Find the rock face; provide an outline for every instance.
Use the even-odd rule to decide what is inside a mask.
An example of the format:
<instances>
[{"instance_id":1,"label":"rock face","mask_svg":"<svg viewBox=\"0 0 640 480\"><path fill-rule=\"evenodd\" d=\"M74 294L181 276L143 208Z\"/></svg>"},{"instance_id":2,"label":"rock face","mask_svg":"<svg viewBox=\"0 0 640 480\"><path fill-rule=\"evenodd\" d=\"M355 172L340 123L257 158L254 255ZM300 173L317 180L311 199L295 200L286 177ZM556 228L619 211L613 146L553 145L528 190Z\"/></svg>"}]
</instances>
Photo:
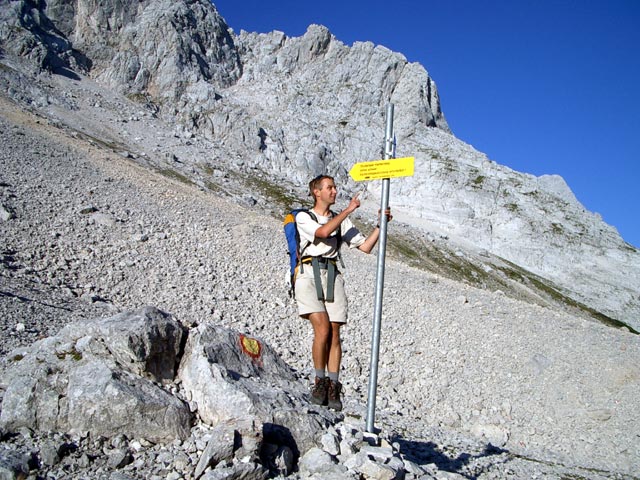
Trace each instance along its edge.
<instances>
[{"instance_id":1,"label":"rock face","mask_svg":"<svg viewBox=\"0 0 640 480\"><path fill-rule=\"evenodd\" d=\"M255 176L259 171L280 180L287 190L299 191L309 178L321 172L330 172L349 193L356 187L346 174L353 163L381 158L385 104L395 103L398 156L416 156L415 176L394 181L393 202L397 217L426 232L442 235L460 248L487 250L554 283L565 295L640 330L640 254L596 214L586 211L559 176L536 177L503 168L452 135L443 114L436 85L422 65L408 62L402 55L364 41L346 47L324 27L312 24L302 37L292 39L281 32L262 33L232 32L210 1L147 0L135 3L91 0L34 2L25 0L11 2L0 13L0 45L4 52L28 59L39 68L66 74L85 73L173 122L183 137L203 136L218 146L209 157L188 160L214 173L231 167ZM378 185L370 184L371 193L379 196Z\"/></svg>"},{"instance_id":2,"label":"rock face","mask_svg":"<svg viewBox=\"0 0 640 480\"><path fill-rule=\"evenodd\" d=\"M92 63L78 51L74 50L72 43L59 29L60 25L54 22L43 10L45 6L44 2L18 1L20 2L5 2L0 13L0 38L3 50L28 58L39 68L48 70L77 69L87 71ZM72 20L67 15L69 8L59 8L60 13L65 19L62 23L63 25L72 24Z\"/></svg>"},{"instance_id":3,"label":"rock face","mask_svg":"<svg viewBox=\"0 0 640 480\"><path fill-rule=\"evenodd\" d=\"M97 321L65 328L58 335L35 343L31 348L16 351L9 355L9 366L2 378L5 390L0 417L0 427L6 431L15 431L25 426L38 431L90 431L94 434L109 437L119 434L143 437L155 442L185 438L190 430L191 415L187 405L154 383L173 379L184 332L181 326L170 317L154 309L144 309L132 314L121 314L104 322Z\"/></svg>"}]
</instances>

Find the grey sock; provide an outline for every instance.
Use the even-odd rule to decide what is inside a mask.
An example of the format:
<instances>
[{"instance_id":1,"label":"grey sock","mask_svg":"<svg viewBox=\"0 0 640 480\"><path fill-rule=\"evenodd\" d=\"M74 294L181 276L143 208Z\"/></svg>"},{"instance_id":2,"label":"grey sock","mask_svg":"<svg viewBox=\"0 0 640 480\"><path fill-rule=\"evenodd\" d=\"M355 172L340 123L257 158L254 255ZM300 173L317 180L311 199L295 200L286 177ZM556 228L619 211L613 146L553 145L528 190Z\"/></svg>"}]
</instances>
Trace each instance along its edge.
<instances>
[{"instance_id":1,"label":"grey sock","mask_svg":"<svg viewBox=\"0 0 640 480\"><path fill-rule=\"evenodd\" d=\"M323 369L315 369L315 376L319 378L325 378L325 370Z\"/></svg>"},{"instance_id":2,"label":"grey sock","mask_svg":"<svg viewBox=\"0 0 640 480\"><path fill-rule=\"evenodd\" d=\"M328 375L329 379L335 383L339 382L338 381L339 376L339 372L328 372Z\"/></svg>"}]
</instances>

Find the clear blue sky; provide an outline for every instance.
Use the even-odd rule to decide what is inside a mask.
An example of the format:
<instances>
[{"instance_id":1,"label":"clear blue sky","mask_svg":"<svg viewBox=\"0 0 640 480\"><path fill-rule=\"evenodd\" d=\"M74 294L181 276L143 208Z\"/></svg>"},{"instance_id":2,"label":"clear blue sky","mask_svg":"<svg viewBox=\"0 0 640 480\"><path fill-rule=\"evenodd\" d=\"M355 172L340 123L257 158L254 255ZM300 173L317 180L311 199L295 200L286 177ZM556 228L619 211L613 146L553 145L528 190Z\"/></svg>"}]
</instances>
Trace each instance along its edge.
<instances>
[{"instance_id":1,"label":"clear blue sky","mask_svg":"<svg viewBox=\"0 0 640 480\"><path fill-rule=\"evenodd\" d=\"M263 33L278 29L289 36L302 36L310 23L325 24L337 39L348 45L356 41L370 41L405 55L409 61L422 63L437 84L444 114L454 134L500 164L535 175L558 174L564 177L578 199L588 210L600 213L606 222L616 227L626 241L640 248L640 60L640 0L449 0L381 1L213 0L222 16L238 34L241 29Z\"/></svg>"}]
</instances>

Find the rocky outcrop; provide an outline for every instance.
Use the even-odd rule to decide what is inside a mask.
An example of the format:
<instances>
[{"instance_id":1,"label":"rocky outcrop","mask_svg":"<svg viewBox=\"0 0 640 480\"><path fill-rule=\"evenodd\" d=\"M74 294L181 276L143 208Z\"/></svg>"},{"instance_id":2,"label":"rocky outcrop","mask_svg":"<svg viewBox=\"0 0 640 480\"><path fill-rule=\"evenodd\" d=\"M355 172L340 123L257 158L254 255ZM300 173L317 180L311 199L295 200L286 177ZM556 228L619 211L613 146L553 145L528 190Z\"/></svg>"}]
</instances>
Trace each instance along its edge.
<instances>
[{"instance_id":1,"label":"rocky outcrop","mask_svg":"<svg viewBox=\"0 0 640 480\"><path fill-rule=\"evenodd\" d=\"M258 462L263 440L279 448L285 446L291 454L291 462L318 443L329 426L340 418L326 409L311 408L306 388L269 345L260 340L220 327L205 324L190 333L169 315L150 306L137 311L68 326L57 335L34 343L31 347L17 350L8 355L1 386L4 392L0 414L0 428L2 432L16 433L25 428L44 433L51 431L110 438L122 436L158 443L182 442L189 436L193 420L192 411L216 432L197 470L199 476L210 466L233 458L239 436L246 455ZM263 478L265 470L246 464L257 478Z\"/></svg>"},{"instance_id":2,"label":"rocky outcrop","mask_svg":"<svg viewBox=\"0 0 640 480\"><path fill-rule=\"evenodd\" d=\"M45 2L24 0L20 1L5 2L0 12L0 52L4 51L29 59L40 69L59 72L63 69L79 70L85 72L90 69L91 63L87 57L73 48L72 42L60 30L60 25L49 18L44 12ZM64 18L63 25L71 22L71 17L66 15L68 9L62 9L61 14Z\"/></svg>"},{"instance_id":3,"label":"rocky outcrop","mask_svg":"<svg viewBox=\"0 0 640 480\"><path fill-rule=\"evenodd\" d=\"M154 309L144 309L132 314L122 314L103 322L98 321L66 327L59 335L36 342L31 348L18 350L9 355L9 365L2 378L4 393L0 415L0 427L6 431L16 431L23 427L41 431L89 431L94 435L111 437L117 434L146 438L152 442L169 441L188 436L192 417L186 404L162 388L157 384L173 379L184 332L178 323L170 317Z\"/></svg>"},{"instance_id":4,"label":"rocky outcrop","mask_svg":"<svg viewBox=\"0 0 640 480\"><path fill-rule=\"evenodd\" d=\"M14 12L7 13L7 25L25 16L34 20L6 29L0 38L14 54L25 55L25 49L15 47L14 36L32 45L45 56L57 55L66 67L74 68L68 57L81 53L88 60L82 65L97 79L119 92L156 103L165 115L178 118L184 129L220 141L233 140L236 149L250 165L278 173L290 172L293 163L295 178L304 179L319 170L329 170L347 179L345 164L358 155L377 156L379 148L371 146L371 131L379 130L383 120L379 113L387 101L394 101L406 112L405 125L448 129L440 104L435 84L421 65L409 63L404 56L368 42L346 47L324 27L313 24L301 38L290 38L279 32L263 35L231 32L213 5L205 0L189 1L149 0L135 3L80 1L75 4L54 0L46 3L12 2ZM55 39L39 35L40 23L55 31Z\"/></svg>"},{"instance_id":5,"label":"rocky outcrop","mask_svg":"<svg viewBox=\"0 0 640 480\"><path fill-rule=\"evenodd\" d=\"M444 134L433 129L427 133L401 141L403 153L416 152L416 175L394 182L393 203L400 219L471 252L484 250L533 272L565 295L610 317L624 322L638 330L640 326L640 299L636 293L640 287L640 251L622 239L614 227L607 225L599 214L588 211L576 198L562 177L555 175L535 176L514 171L490 160L484 155ZM379 193L378 186L373 186L372 191Z\"/></svg>"},{"instance_id":6,"label":"rocky outcrop","mask_svg":"<svg viewBox=\"0 0 640 480\"><path fill-rule=\"evenodd\" d=\"M5 478L25 478L33 469L54 467L91 439L103 448L107 469L118 470L133 464L139 469L144 463L134 460L144 445L188 445L192 442L203 444L196 463L179 450L170 454L175 468L196 479L238 478L260 480L279 474L287 476L298 470L303 479L316 474L324 478L404 478L405 474L422 475L429 471L400 455L399 446L348 423L339 423L344 418L325 409L309 405L307 391L291 370L266 342L223 328L204 324L189 332L170 316L152 307L146 307L137 311L68 326L58 334L11 353L5 360L7 367L1 378L3 394L0 415L0 433L30 438L41 433L48 439L33 446L34 452L4 447L0 453L0 474ZM80 458L69 458L67 471L79 472L91 465L86 451ZM210 428L205 436L200 435L189 408ZM145 465L147 473L155 468ZM177 362L181 364L176 378Z\"/></svg>"},{"instance_id":7,"label":"rocky outcrop","mask_svg":"<svg viewBox=\"0 0 640 480\"><path fill-rule=\"evenodd\" d=\"M264 432L268 439L272 436L293 439L296 454L303 452L315 445L320 435L338 417L321 408L311 415L300 415L301 411L308 409L308 390L298 381L290 367L285 364L269 345L256 338L251 338L230 330L210 325L199 327L190 333L178 374L187 397L196 405L199 417L207 424L215 425L230 420L239 424L256 423L263 426Z\"/></svg>"}]
</instances>

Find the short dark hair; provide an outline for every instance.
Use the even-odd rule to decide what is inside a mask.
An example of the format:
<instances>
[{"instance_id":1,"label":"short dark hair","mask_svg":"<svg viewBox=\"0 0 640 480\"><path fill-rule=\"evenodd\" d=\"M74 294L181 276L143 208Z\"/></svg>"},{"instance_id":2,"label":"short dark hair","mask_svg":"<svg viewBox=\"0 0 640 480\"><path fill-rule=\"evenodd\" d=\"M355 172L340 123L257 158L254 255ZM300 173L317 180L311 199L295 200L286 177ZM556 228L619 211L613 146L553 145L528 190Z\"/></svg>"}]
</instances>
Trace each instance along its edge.
<instances>
[{"instance_id":1,"label":"short dark hair","mask_svg":"<svg viewBox=\"0 0 640 480\"><path fill-rule=\"evenodd\" d=\"M314 190L319 188L322 181L322 180L327 179L334 181L334 178L331 176L323 174L321 174L312 179L309 183L309 191L310 195L314 200L315 201Z\"/></svg>"}]
</instances>

